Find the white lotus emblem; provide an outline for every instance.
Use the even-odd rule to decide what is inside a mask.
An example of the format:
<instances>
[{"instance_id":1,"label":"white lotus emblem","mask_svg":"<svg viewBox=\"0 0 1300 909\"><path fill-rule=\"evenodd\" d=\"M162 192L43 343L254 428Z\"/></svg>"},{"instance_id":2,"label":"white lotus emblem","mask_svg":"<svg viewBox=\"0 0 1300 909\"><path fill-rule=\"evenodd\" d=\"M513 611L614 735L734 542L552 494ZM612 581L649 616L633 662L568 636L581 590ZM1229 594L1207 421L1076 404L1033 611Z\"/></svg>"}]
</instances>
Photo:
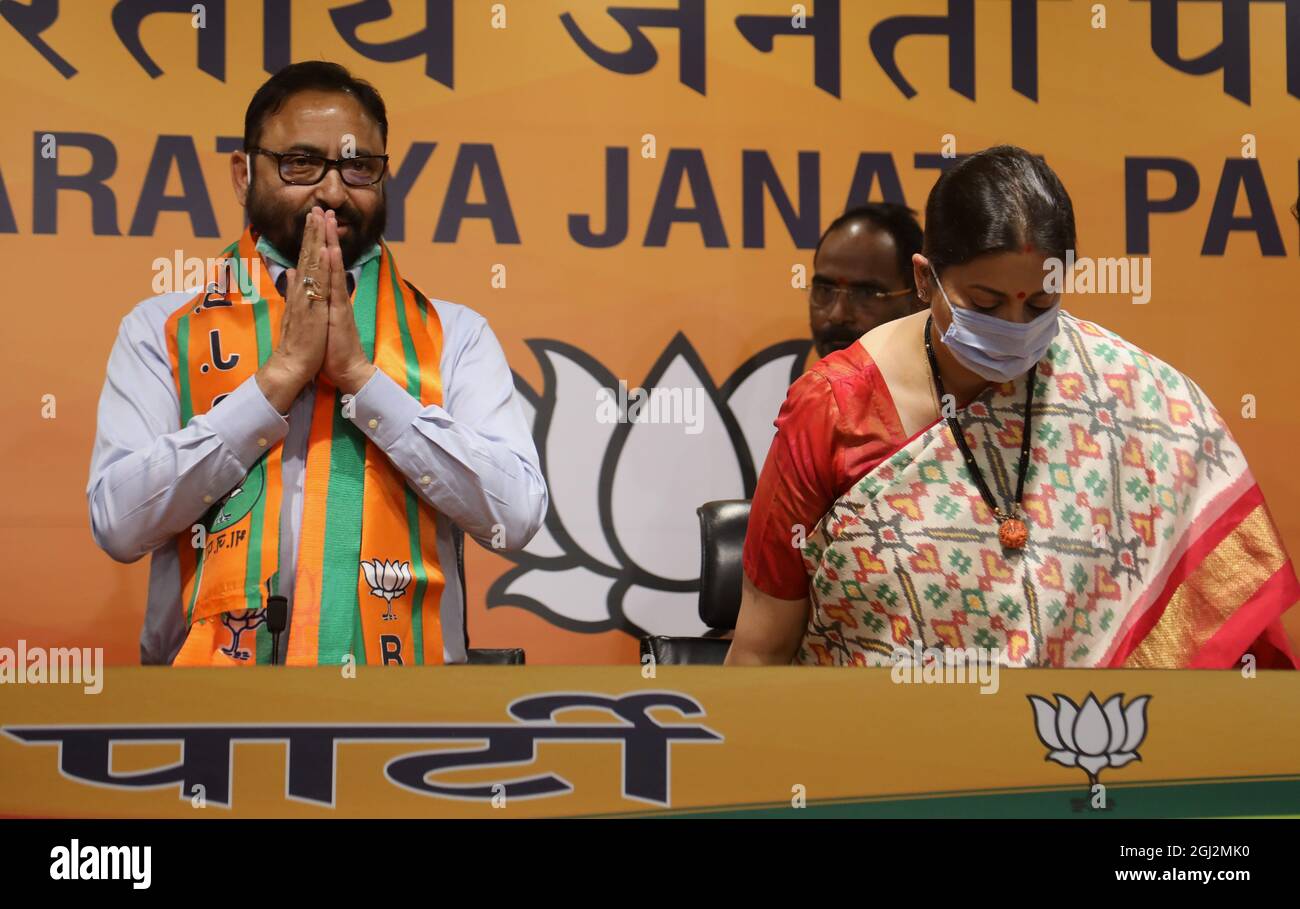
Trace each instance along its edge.
<instances>
[{"instance_id":1,"label":"white lotus emblem","mask_svg":"<svg viewBox=\"0 0 1300 909\"><path fill-rule=\"evenodd\" d=\"M706 501L750 497L774 432L773 422L793 378L800 373L811 342L798 339L769 347L746 361L720 386L716 385L690 342L679 332L660 355L638 388L684 394L701 403L693 426L643 419L615 422L597 418L601 389L619 389L619 378L588 353L561 341L529 340L545 381L540 395L516 375L518 396L530 421L550 495L550 509L543 527L524 550L505 555L517 564L493 585L487 595L488 608L508 605L526 609L567 630L590 633L619 629L629 634L701 635L706 629L698 617L699 531L696 509Z\"/></svg>"},{"instance_id":2,"label":"white lotus emblem","mask_svg":"<svg viewBox=\"0 0 1300 909\"><path fill-rule=\"evenodd\" d=\"M1141 757L1136 751L1147 733L1146 708L1151 696L1136 697L1126 706L1121 706L1123 695L1114 695L1102 705L1090 692L1081 708L1064 695L1056 694L1057 705L1032 694L1029 698L1034 710L1038 737L1050 750L1045 758L1067 766L1082 768L1088 775L1090 785L1097 785L1099 772L1106 767L1121 767Z\"/></svg>"},{"instance_id":3,"label":"white lotus emblem","mask_svg":"<svg viewBox=\"0 0 1300 909\"><path fill-rule=\"evenodd\" d=\"M376 559L360 563L372 595L384 598L387 603L387 609L381 618L385 620L396 620L396 616L392 611L392 600L402 597L411 581L410 561L384 561Z\"/></svg>"}]
</instances>

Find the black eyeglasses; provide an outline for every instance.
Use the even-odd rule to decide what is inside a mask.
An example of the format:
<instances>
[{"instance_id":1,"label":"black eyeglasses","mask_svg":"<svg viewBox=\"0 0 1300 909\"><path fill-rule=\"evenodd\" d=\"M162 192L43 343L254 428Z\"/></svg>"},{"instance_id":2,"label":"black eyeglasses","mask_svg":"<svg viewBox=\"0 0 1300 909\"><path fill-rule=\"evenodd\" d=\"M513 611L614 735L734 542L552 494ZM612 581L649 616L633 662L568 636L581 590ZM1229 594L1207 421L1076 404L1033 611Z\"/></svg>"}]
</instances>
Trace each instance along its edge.
<instances>
[{"instance_id":1,"label":"black eyeglasses","mask_svg":"<svg viewBox=\"0 0 1300 909\"><path fill-rule=\"evenodd\" d=\"M257 147L248 148L248 153L265 155L277 160L279 174L283 182L294 185L315 185L323 179L328 169L337 168L344 182L351 186L362 187L378 183L384 176L388 161L388 155L357 156L340 159L332 159L321 156L297 152L280 153Z\"/></svg>"},{"instance_id":2,"label":"black eyeglasses","mask_svg":"<svg viewBox=\"0 0 1300 909\"><path fill-rule=\"evenodd\" d=\"M825 281L814 280L810 289L810 301L813 308L820 311L827 310L833 307L837 298L842 294L846 296L850 307L864 313L868 313L888 301L897 299L913 293L911 287L893 291L877 291L863 286L850 286L844 287Z\"/></svg>"}]
</instances>

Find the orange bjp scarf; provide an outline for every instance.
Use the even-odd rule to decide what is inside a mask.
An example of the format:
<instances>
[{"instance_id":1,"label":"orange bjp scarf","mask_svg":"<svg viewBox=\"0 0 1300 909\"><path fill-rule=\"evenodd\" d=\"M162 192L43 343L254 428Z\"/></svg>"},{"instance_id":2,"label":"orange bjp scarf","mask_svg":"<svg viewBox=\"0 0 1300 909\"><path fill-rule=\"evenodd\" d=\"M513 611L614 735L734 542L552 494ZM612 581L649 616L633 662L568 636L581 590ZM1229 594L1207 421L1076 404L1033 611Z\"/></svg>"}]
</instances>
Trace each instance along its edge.
<instances>
[{"instance_id":1,"label":"orange bjp scarf","mask_svg":"<svg viewBox=\"0 0 1300 909\"><path fill-rule=\"evenodd\" d=\"M435 517L388 459L345 414L341 392L322 374L317 374L305 465L303 510L298 545L286 661L288 665L339 665L350 655L359 663L403 665L444 662L438 604L445 581L437 553ZM276 443L259 457L240 484L212 504L192 530L176 536L182 577L181 605L188 634L172 665L246 666L269 663L272 643L265 622L265 597L277 593L281 561L280 512L283 500L282 443ZM180 426L212 407L258 370L276 346L285 305L256 249L257 235L250 228L221 254L227 279L225 293L203 291L168 317L166 336L180 403ZM425 406L441 403L442 325L426 299L401 280L389 247L381 242L381 254L363 265L351 305L366 356ZM263 265L252 276L248 263Z\"/></svg>"}]
</instances>

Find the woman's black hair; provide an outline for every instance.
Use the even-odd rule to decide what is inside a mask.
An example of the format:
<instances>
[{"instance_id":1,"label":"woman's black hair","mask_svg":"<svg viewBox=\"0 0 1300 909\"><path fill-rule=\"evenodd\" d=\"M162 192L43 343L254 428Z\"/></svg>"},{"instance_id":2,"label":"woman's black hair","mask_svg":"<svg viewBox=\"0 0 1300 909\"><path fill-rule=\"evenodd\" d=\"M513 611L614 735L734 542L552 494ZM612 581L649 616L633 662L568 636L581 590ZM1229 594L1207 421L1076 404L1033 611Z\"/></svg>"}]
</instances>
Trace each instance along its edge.
<instances>
[{"instance_id":1,"label":"woman's black hair","mask_svg":"<svg viewBox=\"0 0 1300 909\"><path fill-rule=\"evenodd\" d=\"M1019 147L1004 145L985 149L961 160L938 178L928 197L924 233L924 253L938 273L948 266L962 264L986 254L1021 250L1028 244L1049 256L1065 260L1067 251L1075 249L1076 235L1072 202L1058 176L1041 158Z\"/></svg>"},{"instance_id":2,"label":"woman's black hair","mask_svg":"<svg viewBox=\"0 0 1300 909\"><path fill-rule=\"evenodd\" d=\"M388 127L385 104L377 90L366 81L353 77L345 67L328 61L311 60L290 64L281 69L260 86L249 103L245 114L244 143L245 152L259 144L261 129L266 118L278 111L289 97L300 92L312 90L352 94L378 125L386 147Z\"/></svg>"}]
</instances>

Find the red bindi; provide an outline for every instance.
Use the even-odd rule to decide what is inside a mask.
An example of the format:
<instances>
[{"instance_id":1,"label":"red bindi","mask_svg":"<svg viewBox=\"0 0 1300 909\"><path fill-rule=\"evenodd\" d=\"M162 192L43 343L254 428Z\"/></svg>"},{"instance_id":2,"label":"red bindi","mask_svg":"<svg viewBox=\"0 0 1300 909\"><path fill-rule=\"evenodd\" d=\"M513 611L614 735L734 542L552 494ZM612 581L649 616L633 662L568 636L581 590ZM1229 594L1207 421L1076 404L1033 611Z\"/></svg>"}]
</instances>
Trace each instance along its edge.
<instances>
[{"instance_id":1,"label":"red bindi","mask_svg":"<svg viewBox=\"0 0 1300 909\"><path fill-rule=\"evenodd\" d=\"M1026 296L1025 292L1021 291L1022 292L1017 292L1017 299L1023 300Z\"/></svg>"}]
</instances>

